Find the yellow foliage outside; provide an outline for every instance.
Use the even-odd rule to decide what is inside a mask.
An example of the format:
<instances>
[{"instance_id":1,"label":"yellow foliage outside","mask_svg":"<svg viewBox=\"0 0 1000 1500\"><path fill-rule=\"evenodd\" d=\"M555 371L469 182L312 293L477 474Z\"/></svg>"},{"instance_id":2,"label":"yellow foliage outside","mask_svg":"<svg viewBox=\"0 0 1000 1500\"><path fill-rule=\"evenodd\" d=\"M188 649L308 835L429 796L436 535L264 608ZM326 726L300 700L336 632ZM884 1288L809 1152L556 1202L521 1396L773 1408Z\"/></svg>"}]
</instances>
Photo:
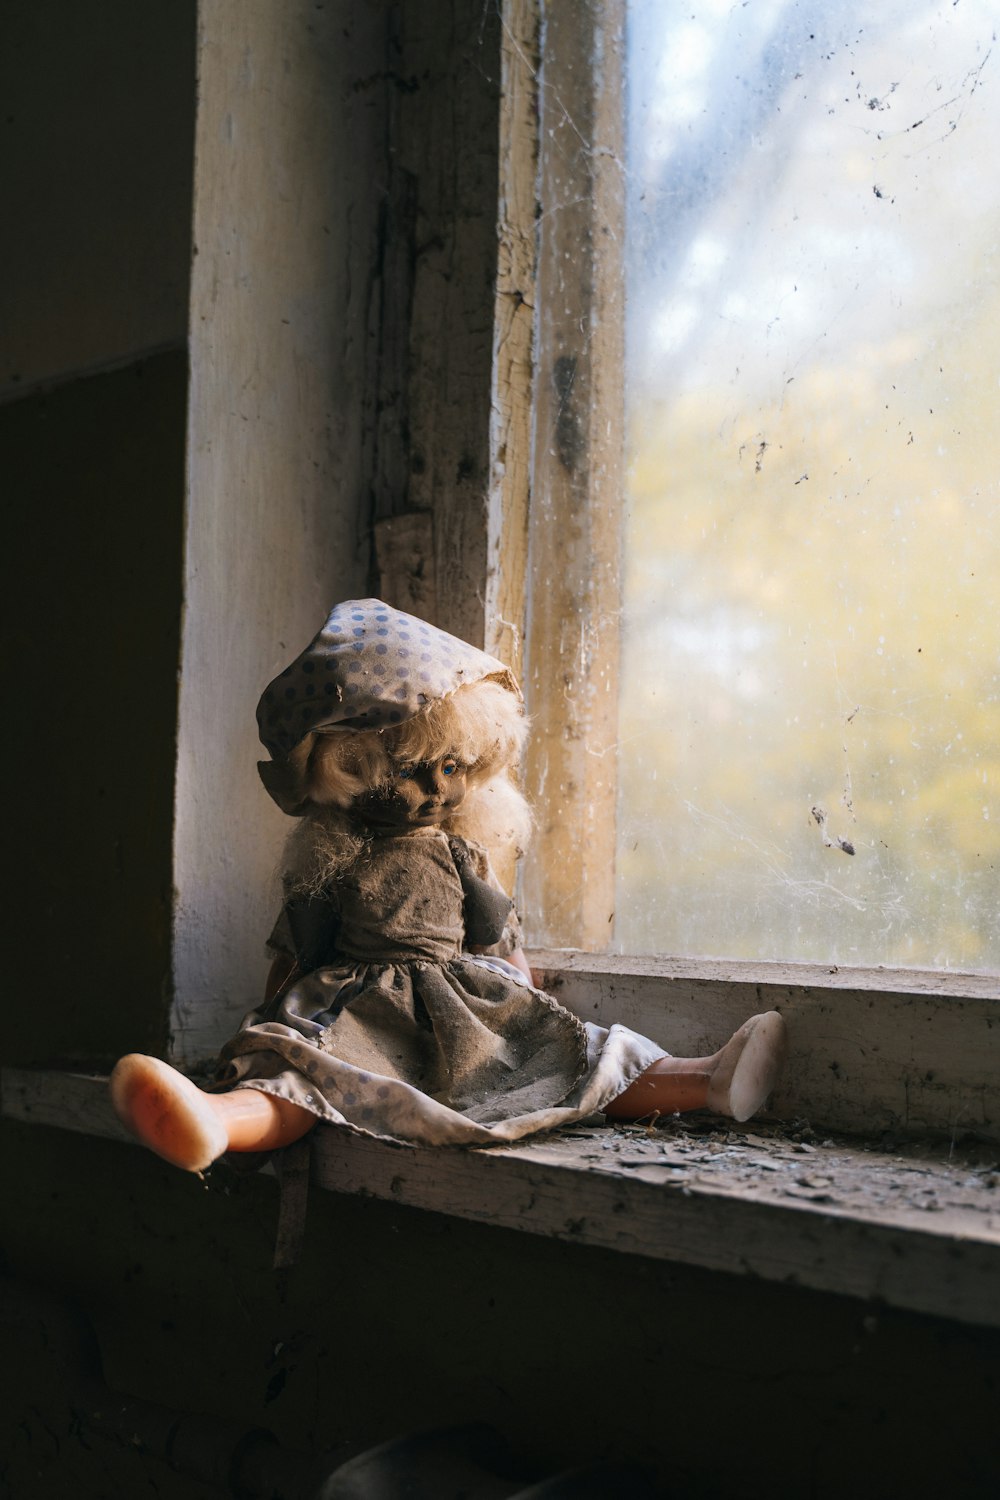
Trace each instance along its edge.
<instances>
[{"instance_id":1,"label":"yellow foliage outside","mask_svg":"<svg viewBox=\"0 0 1000 1500\"><path fill-rule=\"evenodd\" d=\"M631 500L629 592L632 648L621 710L622 851L619 938L625 948L886 963L994 965L1000 961L996 900L1000 847L1000 636L995 599L1000 569L996 441L988 430L997 382L965 383L942 416L912 405L873 415L873 394L828 370L750 424L727 422L725 393L706 391L636 416ZM854 844L855 856L824 843L812 807L826 810L830 828ZM959 349L951 357L966 370L976 351Z\"/></svg>"}]
</instances>

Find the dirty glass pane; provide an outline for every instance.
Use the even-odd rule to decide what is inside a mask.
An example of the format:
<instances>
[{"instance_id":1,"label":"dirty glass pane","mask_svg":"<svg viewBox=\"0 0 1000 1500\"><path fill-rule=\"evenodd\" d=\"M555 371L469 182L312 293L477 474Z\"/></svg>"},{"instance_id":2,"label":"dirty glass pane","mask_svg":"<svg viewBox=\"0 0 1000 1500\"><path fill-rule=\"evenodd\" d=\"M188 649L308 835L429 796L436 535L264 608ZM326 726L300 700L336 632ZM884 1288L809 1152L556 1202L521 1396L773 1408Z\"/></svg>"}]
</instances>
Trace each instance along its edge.
<instances>
[{"instance_id":1,"label":"dirty glass pane","mask_svg":"<svg viewBox=\"0 0 1000 1500\"><path fill-rule=\"evenodd\" d=\"M624 951L979 968L1000 966L1000 664L1000 60L995 2L694 0L684 5L632 0L628 9L627 296L628 502L621 710L617 946Z\"/></svg>"}]
</instances>

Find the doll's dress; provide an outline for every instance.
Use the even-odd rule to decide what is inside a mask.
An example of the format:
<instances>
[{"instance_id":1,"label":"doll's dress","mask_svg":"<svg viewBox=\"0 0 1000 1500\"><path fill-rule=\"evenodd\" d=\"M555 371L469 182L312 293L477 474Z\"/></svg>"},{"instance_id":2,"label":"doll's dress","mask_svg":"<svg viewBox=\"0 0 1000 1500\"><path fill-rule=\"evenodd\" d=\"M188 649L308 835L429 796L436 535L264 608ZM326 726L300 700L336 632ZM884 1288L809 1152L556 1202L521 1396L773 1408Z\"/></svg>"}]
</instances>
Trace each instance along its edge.
<instances>
[{"instance_id":1,"label":"doll's dress","mask_svg":"<svg viewBox=\"0 0 1000 1500\"><path fill-rule=\"evenodd\" d=\"M218 1086L256 1088L303 1106L323 1120L386 1140L427 1144L480 1145L509 1141L579 1120L604 1107L664 1052L655 1043L619 1025L607 1029L580 1021L550 996L534 988L501 956L518 945L516 921L482 850L435 827L371 838L323 895L336 945L331 959L292 981L267 1007L250 1013L221 1053ZM272 938L272 947L292 951L287 906ZM469 910L483 890L495 893L493 914ZM478 947L486 936L493 940L492 952L479 956L463 951L467 943Z\"/></svg>"}]
</instances>

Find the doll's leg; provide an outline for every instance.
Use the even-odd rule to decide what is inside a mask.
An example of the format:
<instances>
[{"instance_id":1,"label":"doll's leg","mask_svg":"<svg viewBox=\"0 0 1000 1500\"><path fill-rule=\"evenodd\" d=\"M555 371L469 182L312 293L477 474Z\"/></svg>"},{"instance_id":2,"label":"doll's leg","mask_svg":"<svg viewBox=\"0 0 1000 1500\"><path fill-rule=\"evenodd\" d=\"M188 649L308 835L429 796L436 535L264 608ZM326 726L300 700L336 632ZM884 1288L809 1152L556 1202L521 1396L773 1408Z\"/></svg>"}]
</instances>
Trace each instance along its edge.
<instances>
[{"instance_id":1,"label":"doll's leg","mask_svg":"<svg viewBox=\"0 0 1000 1500\"><path fill-rule=\"evenodd\" d=\"M205 1093L182 1074L161 1060L133 1053L119 1061L110 1078L112 1101L119 1117L130 1132L161 1157L185 1170L202 1171L226 1151L248 1152L277 1149L298 1140L316 1124L316 1116L305 1109L255 1089L241 1089L218 1095Z\"/></svg>"},{"instance_id":2,"label":"doll's leg","mask_svg":"<svg viewBox=\"0 0 1000 1500\"><path fill-rule=\"evenodd\" d=\"M638 1119L657 1112L663 1114L703 1109L740 1121L748 1120L762 1106L780 1074L786 1050L785 1024L779 1013L773 1011L750 1018L720 1051L708 1058L690 1059L668 1057L656 1061L604 1110L611 1119Z\"/></svg>"}]
</instances>

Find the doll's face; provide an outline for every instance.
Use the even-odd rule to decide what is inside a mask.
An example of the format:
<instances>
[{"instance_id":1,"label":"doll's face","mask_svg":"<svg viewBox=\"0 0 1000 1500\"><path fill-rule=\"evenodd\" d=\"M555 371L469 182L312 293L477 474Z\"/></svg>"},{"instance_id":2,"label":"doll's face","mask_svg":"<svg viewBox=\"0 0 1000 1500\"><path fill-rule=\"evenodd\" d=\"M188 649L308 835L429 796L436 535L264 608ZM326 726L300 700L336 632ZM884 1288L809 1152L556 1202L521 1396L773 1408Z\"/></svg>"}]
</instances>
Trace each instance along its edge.
<instances>
[{"instance_id":1,"label":"doll's face","mask_svg":"<svg viewBox=\"0 0 1000 1500\"><path fill-rule=\"evenodd\" d=\"M467 770L454 756L446 755L433 761L416 764L396 764L389 782L363 794L353 804L362 821L374 827L388 830L435 826L456 809L465 797L467 788Z\"/></svg>"}]
</instances>

